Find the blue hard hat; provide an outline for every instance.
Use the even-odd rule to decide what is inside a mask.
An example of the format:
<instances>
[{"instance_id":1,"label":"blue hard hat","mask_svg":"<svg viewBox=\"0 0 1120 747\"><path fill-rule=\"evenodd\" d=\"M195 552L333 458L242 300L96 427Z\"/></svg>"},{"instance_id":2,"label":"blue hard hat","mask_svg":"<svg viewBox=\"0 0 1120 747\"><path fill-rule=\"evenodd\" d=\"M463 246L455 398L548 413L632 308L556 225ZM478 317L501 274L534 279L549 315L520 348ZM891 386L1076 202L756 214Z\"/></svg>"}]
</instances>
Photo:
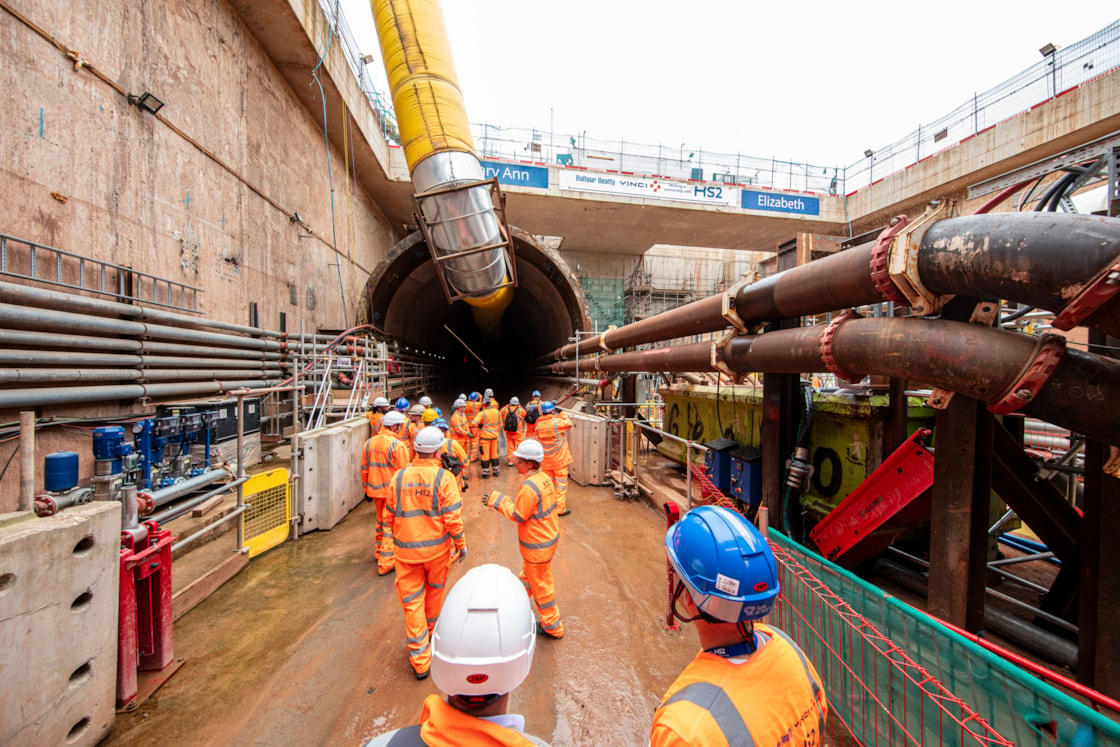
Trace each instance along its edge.
<instances>
[{"instance_id":1,"label":"blue hard hat","mask_svg":"<svg viewBox=\"0 0 1120 747\"><path fill-rule=\"evenodd\" d=\"M534 390L531 396L534 397L540 397L541 395L540 391L538 390Z\"/></svg>"},{"instance_id":2,"label":"blue hard hat","mask_svg":"<svg viewBox=\"0 0 1120 747\"><path fill-rule=\"evenodd\" d=\"M668 530L665 541L669 562L699 610L716 619L736 623L759 619L769 614L780 591L776 562L767 542L755 526L738 513L722 507L700 506L690 511Z\"/></svg>"},{"instance_id":3,"label":"blue hard hat","mask_svg":"<svg viewBox=\"0 0 1120 747\"><path fill-rule=\"evenodd\" d=\"M401 397L396 400L394 404L395 409L401 412L405 412L410 408L410 403L407 398Z\"/></svg>"},{"instance_id":4,"label":"blue hard hat","mask_svg":"<svg viewBox=\"0 0 1120 747\"><path fill-rule=\"evenodd\" d=\"M449 431L449 425L447 421L441 417L432 422L431 426L432 425L438 428L443 431Z\"/></svg>"},{"instance_id":5,"label":"blue hard hat","mask_svg":"<svg viewBox=\"0 0 1120 747\"><path fill-rule=\"evenodd\" d=\"M481 396L478 392L471 392L469 396L469 400L472 401L479 401Z\"/></svg>"},{"instance_id":6,"label":"blue hard hat","mask_svg":"<svg viewBox=\"0 0 1120 747\"><path fill-rule=\"evenodd\" d=\"M545 401L540 405L540 410L542 414L549 414L554 412L556 406L553 402L549 401Z\"/></svg>"},{"instance_id":7,"label":"blue hard hat","mask_svg":"<svg viewBox=\"0 0 1120 747\"><path fill-rule=\"evenodd\" d=\"M443 418L443 416L441 408L437 407L433 408L437 414L437 417L441 419Z\"/></svg>"}]
</instances>

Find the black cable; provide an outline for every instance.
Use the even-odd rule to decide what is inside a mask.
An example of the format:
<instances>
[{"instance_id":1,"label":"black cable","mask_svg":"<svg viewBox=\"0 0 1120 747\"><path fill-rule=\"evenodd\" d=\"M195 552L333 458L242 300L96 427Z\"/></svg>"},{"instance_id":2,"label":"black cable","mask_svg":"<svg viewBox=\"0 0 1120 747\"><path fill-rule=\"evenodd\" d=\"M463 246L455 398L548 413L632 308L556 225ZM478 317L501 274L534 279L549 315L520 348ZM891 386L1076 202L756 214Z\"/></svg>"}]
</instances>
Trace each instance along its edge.
<instances>
[{"instance_id":1,"label":"black cable","mask_svg":"<svg viewBox=\"0 0 1120 747\"><path fill-rule=\"evenodd\" d=\"M1001 325L1009 323L1021 318L1031 312L1036 310L1036 307L1032 306L1028 306L1011 313L1006 316L1002 316L1000 320Z\"/></svg>"},{"instance_id":2,"label":"black cable","mask_svg":"<svg viewBox=\"0 0 1120 747\"><path fill-rule=\"evenodd\" d=\"M8 459L3 469L4 470L0 470L0 480L2 480L10 464L16 453L18 453L20 449L21 444L17 442L16 447L11 454Z\"/></svg>"}]
</instances>

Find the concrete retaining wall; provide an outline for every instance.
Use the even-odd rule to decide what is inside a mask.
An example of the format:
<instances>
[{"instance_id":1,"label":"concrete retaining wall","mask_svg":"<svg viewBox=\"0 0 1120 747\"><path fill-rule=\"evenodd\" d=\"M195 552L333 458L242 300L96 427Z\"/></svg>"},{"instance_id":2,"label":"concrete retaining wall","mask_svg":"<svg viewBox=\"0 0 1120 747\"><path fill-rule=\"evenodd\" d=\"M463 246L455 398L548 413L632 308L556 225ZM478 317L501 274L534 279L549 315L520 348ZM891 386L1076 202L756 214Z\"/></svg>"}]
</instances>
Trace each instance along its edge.
<instances>
[{"instance_id":1,"label":"concrete retaining wall","mask_svg":"<svg viewBox=\"0 0 1120 747\"><path fill-rule=\"evenodd\" d=\"M363 415L325 428L299 434L297 448L304 452L299 462L295 510L302 518L299 530L301 534L315 530L329 530L345 518L348 513L364 499L364 491L360 478L361 454L364 443L369 437L369 422Z\"/></svg>"},{"instance_id":2,"label":"concrete retaining wall","mask_svg":"<svg viewBox=\"0 0 1120 747\"><path fill-rule=\"evenodd\" d=\"M54 517L38 518L31 514L0 515L0 688L0 745L96 745L113 728L116 684L119 561L121 506L118 502L98 502L64 510Z\"/></svg>"}]
</instances>

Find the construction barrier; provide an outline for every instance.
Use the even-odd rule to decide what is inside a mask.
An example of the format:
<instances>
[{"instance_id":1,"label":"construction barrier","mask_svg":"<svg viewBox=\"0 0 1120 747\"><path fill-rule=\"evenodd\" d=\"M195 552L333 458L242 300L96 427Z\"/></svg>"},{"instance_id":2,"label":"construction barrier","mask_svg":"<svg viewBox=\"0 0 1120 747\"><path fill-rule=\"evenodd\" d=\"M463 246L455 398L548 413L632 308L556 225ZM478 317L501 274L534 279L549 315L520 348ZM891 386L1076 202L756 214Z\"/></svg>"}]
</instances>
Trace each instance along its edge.
<instances>
[{"instance_id":1,"label":"construction barrier","mask_svg":"<svg viewBox=\"0 0 1120 747\"><path fill-rule=\"evenodd\" d=\"M252 558L286 541L288 537L291 524L291 507L289 473L287 469L277 469L252 476L243 487L243 499L250 506L242 516L243 540Z\"/></svg>"},{"instance_id":2,"label":"construction barrier","mask_svg":"<svg viewBox=\"0 0 1120 747\"><path fill-rule=\"evenodd\" d=\"M831 745L1016 745L1020 747L1120 745L1120 725L943 626L939 622L797 544L772 529L768 535L779 565L782 592L771 618L801 646L822 677L830 704L828 734Z\"/></svg>"}]
</instances>

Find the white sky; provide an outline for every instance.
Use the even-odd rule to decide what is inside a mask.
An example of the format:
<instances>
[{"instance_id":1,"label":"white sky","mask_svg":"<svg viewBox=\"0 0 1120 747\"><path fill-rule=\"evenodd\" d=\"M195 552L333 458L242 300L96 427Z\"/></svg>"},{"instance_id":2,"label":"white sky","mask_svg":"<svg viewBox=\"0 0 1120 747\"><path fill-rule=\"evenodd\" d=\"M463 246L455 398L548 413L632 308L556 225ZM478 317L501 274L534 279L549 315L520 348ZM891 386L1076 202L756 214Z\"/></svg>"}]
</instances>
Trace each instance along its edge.
<instances>
[{"instance_id":1,"label":"white sky","mask_svg":"<svg viewBox=\"0 0 1120 747\"><path fill-rule=\"evenodd\" d=\"M846 166L860 159L864 150L886 146L1041 60L1038 49L1049 42L1061 48L1094 33L1118 18L1117 7L1102 0L1075 2L944 0L929 3L820 1L694 0L684 2L601 0L442 0L444 14L470 121L595 138L755 156L826 166ZM376 56L368 70L380 89L386 90L382 61L367 0L340 0L361 50Z\"/></svg>"}]
</instances>

